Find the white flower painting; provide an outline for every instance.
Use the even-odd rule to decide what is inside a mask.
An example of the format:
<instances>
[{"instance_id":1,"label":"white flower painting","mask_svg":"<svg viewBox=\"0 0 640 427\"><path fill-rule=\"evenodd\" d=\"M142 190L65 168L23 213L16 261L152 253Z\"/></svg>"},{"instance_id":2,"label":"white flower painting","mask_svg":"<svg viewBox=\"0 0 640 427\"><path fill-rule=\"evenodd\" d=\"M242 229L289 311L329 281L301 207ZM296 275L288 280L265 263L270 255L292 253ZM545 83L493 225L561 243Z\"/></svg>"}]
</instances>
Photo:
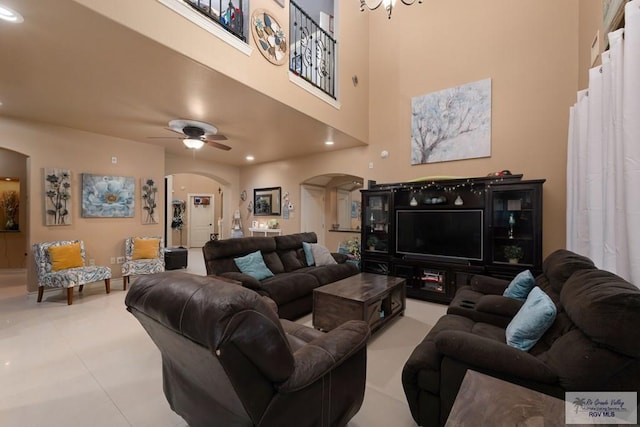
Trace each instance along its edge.
<instances>
[{"instance_id":1,"label":"white flower painting","mask_svg":"<svg viewBox=\"0 0 640 427\"><path fill-rule=\"evenodd\" d=\"M475 82L417 97L412 98L411 143L411 165L484 157L489 157L491 153L491 78Z\"/></svg>"},{"instance_id":2,"label":"white flower painting","mask_svg":"<svg viewBox=\"0 0 640 427\"><path fill-rule=\"evenodd\" d=\"M108 176L88 174L82 174L82 218L103 217L111 218L122 217L134 217L134 197L135 193L134 178L130 177Z\"/></svg>"}]
</instances>

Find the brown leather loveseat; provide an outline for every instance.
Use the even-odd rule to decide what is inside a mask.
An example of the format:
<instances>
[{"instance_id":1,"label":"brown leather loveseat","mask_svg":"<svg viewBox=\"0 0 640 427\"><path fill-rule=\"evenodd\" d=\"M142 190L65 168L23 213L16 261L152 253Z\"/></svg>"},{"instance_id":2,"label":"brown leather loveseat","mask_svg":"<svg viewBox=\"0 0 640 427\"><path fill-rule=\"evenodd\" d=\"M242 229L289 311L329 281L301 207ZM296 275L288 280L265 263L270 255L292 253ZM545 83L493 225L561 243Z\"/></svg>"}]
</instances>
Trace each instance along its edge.
<instances>
[{"instance_id":1,"label":"brown leather loveseat","mask_svg":"<svg viewBox=\"0 0 640 427\"><path fill-rule=\"evenodd\" d=\"M269 300L241 286L212 277L198 276L180 272L167 272L139 277L129 291L125 300L127 308L141 323L161 352L164 393L172 409L186 420L190 426L296 426L344 426L360 409L364 395L366 371L366 344L370 331L366 323L352 320L325 334L305 326L279 319Z\"/></svg>"},{"instance_id":2,"label":"brown leather loveseat","mask_svg":"<svg viewBox=\"0 0 640 427\"><path fill-rule=\"evenodd\" d=\"M596 268L589 259L566 250L561 250L549 255L543 264L543 273L535 279L535 284L547 294L556 310L555 320L528 352L507 344L507 325L523 303L508 299L500 294L510 282L480 278L453 300L448 313L439 320L415 349L404 366L402 380L405 393L413 418L419 426L436 426L445 424L467 370L470 369L562 399L567 391L640 391L640 289L614 274Z\"/></svg>"}]
</instances>

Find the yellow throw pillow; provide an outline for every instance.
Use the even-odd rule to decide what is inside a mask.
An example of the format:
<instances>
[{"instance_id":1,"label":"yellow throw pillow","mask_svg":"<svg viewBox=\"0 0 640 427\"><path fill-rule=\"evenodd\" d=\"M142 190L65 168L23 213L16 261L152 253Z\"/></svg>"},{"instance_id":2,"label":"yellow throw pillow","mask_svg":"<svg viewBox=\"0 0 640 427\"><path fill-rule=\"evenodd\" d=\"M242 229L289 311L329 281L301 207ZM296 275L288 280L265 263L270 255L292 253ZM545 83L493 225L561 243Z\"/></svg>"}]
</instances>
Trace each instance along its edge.
<instances>
[{"instance_id":1,"label":"yellow throw pillow","mask_svg":"<svg viewBox=\"0 0 640 427\"><path fill-rule=\"evenodd\" d=\"M140 238L134 238L133 251L132 260L141 259L155 259L158 257L159 243L159 239L153 238L144 239Z\"/></svg>"},{"instance_id":2,"label":"yellow throw pillow","mask_svg":"<svg viewBox=\"0 0 640 427\"><path fill-rule=\"evenodd\" d=\"M48 250L52 265L52 271L58 271L71 268L84 266L80 248L80 243L74 243L74 244L54 246L50 246Z\"/></svg>"}]
</instances>

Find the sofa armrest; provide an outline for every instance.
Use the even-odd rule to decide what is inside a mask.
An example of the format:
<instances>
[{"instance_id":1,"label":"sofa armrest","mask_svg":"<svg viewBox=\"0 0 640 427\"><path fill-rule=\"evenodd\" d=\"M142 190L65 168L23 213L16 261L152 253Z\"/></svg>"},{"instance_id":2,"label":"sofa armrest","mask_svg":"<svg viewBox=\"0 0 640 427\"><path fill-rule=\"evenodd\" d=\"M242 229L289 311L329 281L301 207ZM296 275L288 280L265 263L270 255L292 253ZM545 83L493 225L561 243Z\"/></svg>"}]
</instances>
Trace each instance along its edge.
<instances>
[{"instance_id":1,"label":"sofa armrest","mask_svg":"<svg viewBox=\"0 0 640 427\"><path fill-rule=\"evenodd\" d=\"M531 354L499 342L464 331L441 331L435 338L435 344L439 353L451 357L478 368L537 382L552 384L557 382L558 377L547 365Z\"/></svg>"},{"instance_id":2,"label":"sofa armrest","mask_svg":"<svg viewBox=\"0 0 640 427\"><path fill-rule=\"evenodd\" d=\"M342 264L346 262L349 258L346 254L332 252L331 254L334 259L338 264Z\"/></svg>"},{"instance_id":3,"label":"sofa armrest","mask_svg":"<svg viewBox=\"0 0 640 427\"><path fill-rule=\"evenodd\" d=\"M475 306L475 310L481 312L502 316L508 319L512 319L525 302L500 295L485 295L479 298Z\"/></svg>"},{"instance_id":4,"label":"sofa armrest","mask_svg":"<svg viewBox=\"0 0 640 427\"><path fill-rule=\"evenodd\" d=\"M312 341L294 353L294 371L288 379L278 387L279 391L289 393L299 390L311 384L339 365L354 354L365 347L370 334L369 326L365 322L352 320L345 323Z\"/></svg>"},{"instance_id":5,"label":"sofa armrest","mask_svg":"<svg viewBox=\"0 0 640 427\"><path fill-rule=\"evenodd\" d=\"M255 290L260 290L261 286L259 281L253 277L243 273L237 272L227 272L219 274L219 276L233 280L241 283L245 287Z\"/></svg>"},{"instance_id":6,"label":"sofa armrest","mask_svg":"<svg viewBox=\"0 0 640 427\"><path fill-rule=\"evenodd\" d=\"M502 295L505 290L509 285L510 281L482 275L474 275L470 281L470 285L473 290L479 292L486 294L497 295Z\"/></svg>"}]
</instances>

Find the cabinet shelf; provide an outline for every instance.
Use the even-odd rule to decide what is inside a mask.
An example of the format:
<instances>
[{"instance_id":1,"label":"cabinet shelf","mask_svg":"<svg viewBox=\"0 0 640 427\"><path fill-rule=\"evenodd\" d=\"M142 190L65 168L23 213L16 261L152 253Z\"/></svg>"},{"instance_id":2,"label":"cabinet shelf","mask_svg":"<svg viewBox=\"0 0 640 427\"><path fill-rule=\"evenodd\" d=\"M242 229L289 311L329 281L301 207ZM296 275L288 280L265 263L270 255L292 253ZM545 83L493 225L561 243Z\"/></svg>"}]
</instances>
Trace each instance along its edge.
<instances>
[{"instance_id":1,"label":"cabinet shelf","mask_svg":"<svg viewBox=\"0 0 640 427\"><path fill-rule=\"evenodd\" d=\"M361 267L363 271L381 274L389 274L406 278L407 296L447 304L460 286L469 285L472 275L481 273L503 278L512 278L524 269L530 269L534 275L540 274L542 266L542 186L545 180L523 180L521 175L501 178L489 177L389 184L371 184L370 188L362 191ZM469 258L434 253L425 245L425 257L410 258L397 251L398 239L414 238L422 230L428 236L429 230L416 229L402 232L399 236L397 218L407 211L411 216L419 215L417 211L425 211L416 224L421 224L425 221L434 221L434 227L459 221L461 211L483 211L477 216L481 229L478 241L483 251L478 255L469 250ZM518 264L511 264L504 256L505 246L519 246L524 254ZM449 230L454 233L471 231L449 225ZM373 237L378 243L375 249L369 250L368 241ZM421 250L417 242L411 245L411 252ZM463 205L454 203L459 196ZM513 238L509 238L510 229L514 234ZM424 203L433 199L438 203ZM413 198L417 203L411 204Z\"/></svg>"}]
</instances>

